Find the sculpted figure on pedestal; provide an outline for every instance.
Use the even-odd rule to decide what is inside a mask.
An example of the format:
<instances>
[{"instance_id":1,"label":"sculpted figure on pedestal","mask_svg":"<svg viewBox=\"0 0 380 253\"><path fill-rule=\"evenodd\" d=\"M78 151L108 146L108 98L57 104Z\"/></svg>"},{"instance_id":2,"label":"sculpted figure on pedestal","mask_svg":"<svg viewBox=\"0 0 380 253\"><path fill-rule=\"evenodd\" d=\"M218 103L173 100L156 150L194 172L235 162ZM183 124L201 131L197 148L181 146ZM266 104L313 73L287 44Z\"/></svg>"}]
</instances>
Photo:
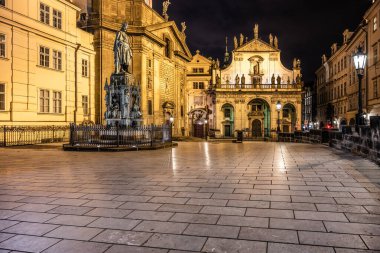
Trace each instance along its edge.
<instances>
[{"instance_id":1,"label":"sculpted figure on pedestal","mask_svg":"<svg viewBox=\"0 0 380 253\"><path fill-rule=\"evenodd\" d=\"M123 72L126 72L131 73L129 69L130 64L131 66L132 60L132 51L129 42L128 36L126 31L127 31L128 24L125 22L122 26L121 30L117 33L116 38L114 44L114 50L113 48L114 53L115 73L116 74Z\"/></svg>"}]
</instances>

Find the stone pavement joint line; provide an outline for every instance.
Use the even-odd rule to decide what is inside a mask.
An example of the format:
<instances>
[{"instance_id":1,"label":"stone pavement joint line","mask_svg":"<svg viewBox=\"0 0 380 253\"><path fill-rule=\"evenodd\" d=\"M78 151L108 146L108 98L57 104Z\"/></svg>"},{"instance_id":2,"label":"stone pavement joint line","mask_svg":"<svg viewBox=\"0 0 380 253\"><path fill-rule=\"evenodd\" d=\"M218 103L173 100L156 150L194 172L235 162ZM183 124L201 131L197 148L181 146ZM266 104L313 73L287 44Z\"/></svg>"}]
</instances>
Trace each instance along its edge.
<instances>
[{"instance_id":1,"label":"stone pavement joint line","mask_svg":"<svg viewBox=\"0 0 380 253\"><path fill-rule=\"evenodd\" d=\"M172 149L126 153L83 153L66 152L56 149L12 148L8 149L0 148L0 252L89 253L182 253L199 252L232 253L365 253L380 252L380 168L369 161L319 145L287 143L200 143L179 143L179 147Z\"/></svg>"}]
</instances>

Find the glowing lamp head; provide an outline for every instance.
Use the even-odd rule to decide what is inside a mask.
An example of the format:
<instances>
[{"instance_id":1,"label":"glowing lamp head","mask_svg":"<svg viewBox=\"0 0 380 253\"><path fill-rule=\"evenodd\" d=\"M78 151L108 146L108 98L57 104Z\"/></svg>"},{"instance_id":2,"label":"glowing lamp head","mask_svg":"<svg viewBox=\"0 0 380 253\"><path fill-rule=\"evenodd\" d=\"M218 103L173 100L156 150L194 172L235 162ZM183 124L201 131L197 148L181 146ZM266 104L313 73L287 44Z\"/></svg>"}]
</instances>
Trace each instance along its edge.
<instances>
[{"instance_id":1,"label":"glowing lamp head","mask_svg":"<svg viewBox=\"0 0 380 253\"><path fill-rule=\"evenodd\" d=\"M171 116L169 119L170 123L173 123L174 122L174 118Z\"/></svg>"},{"instance_id":2,"label":"glowing lamp head","mask_svg":"<svg viewBox=\"0 0 380 253\"><path fill-rule=\"evenodd\" d=\"M365 66L366 64L367 56L363 51L362 47L360 46L359 45L357 52L353 57L354 64L358 75L364 75Z\"/></svg>"},{"instance_id":3,"label":"glowing lamp head","mask_svg":"<svg viewBox=\"0 0 380 253\"><path fill-rule=\"evenodd\" d=\"M279 100L276 105L276 108L279 112L281 110L282 106L281 102Z\"/></svg>"}]
</instances>

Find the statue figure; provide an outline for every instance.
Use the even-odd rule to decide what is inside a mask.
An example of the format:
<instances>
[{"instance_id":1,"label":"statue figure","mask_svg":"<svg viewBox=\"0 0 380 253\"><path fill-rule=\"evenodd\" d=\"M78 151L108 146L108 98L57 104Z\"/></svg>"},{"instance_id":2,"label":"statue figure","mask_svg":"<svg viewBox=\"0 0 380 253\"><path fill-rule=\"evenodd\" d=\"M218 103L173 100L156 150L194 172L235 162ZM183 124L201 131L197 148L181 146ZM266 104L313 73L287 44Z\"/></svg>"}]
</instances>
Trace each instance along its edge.
<instances>
[{"instance_id":1,"label":"statue figure","mask_svg":"<svg viewBox=\"0 0 380 253\"><path fill-rule=\"evenodd\" d=\"M234 47L235 49L238 48L238 41L236 35L234 38Z\"/></svg>"},{"instance_id":2,"label":"statue figure","mask_svg":"<svg viewBox=\"0 0 380 253\"><path fill-rule=\"evenodd\" d=\"M117 118L118 116L119 108L119 104L118 99L116 94L115 93L112 97L111 105L110 106L112 118Z\"/></svg>"},{"instance_id":3,"label":"statue figure","mask_svg":"<svg viewBox=\"0 0 380 253\"><path fill-rule=\"evenodd\" d=\"M271 34L269 34L269 37L270 45L273 46L273 35Z\"/></svg>"},{"instance_id":4,"label":"statue figure","mask_svg":"<svg viewBox=\"0 0 380 253\"><path fill-rule=\"evenodd\" d=\"M244 73L241 78L241 83L243 87L245 84L245 78Z\"/></svg>"},{"instance_id":5,"label":"statue figure","mask_svg":"<svg viewBox=\"0 0 380 253\"><path fill-rule=\"evenodd\" d=\"M280 85L281 83L281 78L278 74L277 80L277 84Z\"/></svg>"},{"instance_id":6,"label":"statue figure","mask_svg":"<svg viewBox=\"0 0 380 253\"><path fill-rule=\"evenodd\" d=\"M242 34L240 34L240 45L241 47L244 43L244 35Z\"/></svg>"},{"instance_id":7,"label":"statue figure","mask_svg":"<svg viewBox=\"0 0 380 253\"><path fill-rule=\"evenodd\" d=\"M301 80L299 73L296 78L296 84L299 84Z\"/></svg>"},{"instance_id":8,"label":"statue figure","mask_svg":"<svg viewBox=\"0 0 380 253\"><path fill-rule=\"evenodd\" d=\"M185 31L187 27L185 22L183 22L181 23L182 29L182 33L185 33ZM197 51L198 51L198 50L197 49Z\"/></svg>"},{"instance_id":9,"label":"statue figure","mask_svg":"<svg viewBox=\"0 0 380 253\"><path fill-rule=\"evenodd\" d=\"M219 85L220 85L221 81L219 76L217 73L216 78L216 84Z\"/></svg>"},{"instance_id":10,"label":"statue figure","mask_svg":"<svg viewBox=\"0 0 380 253\"><path fill-rule=\"evenodd\" d=\"M254 29L254 39L258 39L259 27L259 25L257 24L255 24Z\"/></svg>"},{"instance_id":11,"label":"statue figure","mask_svg":"<svg viewBox=\"0 0 380 253\"><path fill-rule=\"evenodd\" d=\"M274 38L274 45L277 50L278 48L278 39L276 35Z\"/></svg>"},{"instance_id":12,"label":"statue figure","mask_svg":"<svg viewBox=\"0 0 380 253\"><path fill-rule=\"evenodd\" d=\"M287 84L289 85L290 83L290 77L288 76Z\"/></svg>"},{"instance_id":13,"label":"statue figure","mask_svg":"<svg viewBox=\"0 0 380 253\"><path fill-rule=\"evenodd\" d=\"M275 82L275 75L273 73L271 80L271 84L273 84L274 86Z\"/></svg>"},{"instance_id":14,"label":"statue figure","mask_svg":"<svg viewBox=\"0 0 380 253\"><path fill-rule=\"evenodd\" d=\"M293 67L294 69L297 68L297 60L298 59L294 58L293 63Z\"/></svg>"},{"instance_id":15,"label":"statue figure","mask_svg":"<svg viewBox=\"0 0 380 253\"><path fill-rule=\"evenodd\" d=\"M240 79L238 73L235 78L235 84L238 85L240 83Z\"/></svg>"},{"instance_id":16,"label":"statue figure","mask_svg":"<svg viewBox=\"0 0 380 253\"><path fill-rule=\"evenodd\" d=\"M127 31L128 24L126 22L122 24L121 31L117 32L113 50L114 51L115 73L116 74L120 73L121 72L126 72L131 73L129 69L130 64L131 66L132 57L133 57L131 48L129 42Z\"/></svg>"},{"instance_id":17,"label":"statue figure","mask_svg":"<svg viewBox=\"0 0 380 253\"><path fill-rule=\"evenodd\" d=\"M219 69L220 67L220 62L218 58L216 61L216 68Z\"/></svg>"},{"instance_id":18,"label":"statue figure","mask_svg":"<svg viewBox=\"0 0 380 253\"><path fill-rule=\"evenodd\" d=\"M163 9L162 16L166 17L165 18L167 22L169 17L167 14L168 8L171 3L170 0L165 0L163 3Z\"/></svg>"},{"instance_id":19,"label":"statue figure","mask_svg":"<svg viewBox=\"0 0 380 253\"><path fill-rule=\"evenodd\" d=\"M299 58L297 61L297 68L300 68L301 66L301 60Z\"/></svg>"}]
</instances>

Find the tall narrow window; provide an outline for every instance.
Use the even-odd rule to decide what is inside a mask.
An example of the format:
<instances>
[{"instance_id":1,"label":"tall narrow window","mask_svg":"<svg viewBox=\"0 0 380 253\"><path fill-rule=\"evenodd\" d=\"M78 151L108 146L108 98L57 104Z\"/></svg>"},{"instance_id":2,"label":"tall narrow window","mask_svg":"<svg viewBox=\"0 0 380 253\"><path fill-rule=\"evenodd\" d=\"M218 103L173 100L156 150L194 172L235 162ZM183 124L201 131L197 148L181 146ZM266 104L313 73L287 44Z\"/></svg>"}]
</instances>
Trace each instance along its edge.
<instances>
[{"instance_id":1,"label":"tall narrow window","mask_svg":"<svg viewBox=\"0 0 380 253\"><path fill-rule=\"evenodd\" d=\"M40 66L49 67L49 58L50 52L49 48L41 46L40 47Z\"/></svg>"},{"instance_id":2,"label":"tall narrow window","mask_svg":"<svg viewBox=\"0 0 380 253\"><path fill-rule=\"evenodd\" d=\"M50 104L49 105L50 99L50 94L49 90L40 90L39 98L40 102L40 112L43 113L47 113L49 112L49 108Z\"/></svg>"},{"instance_id":3,"label":"tall narrow window","mask_svg":"<svg viewBox=\"0 0 380 253\"><path fill-rule=\"evenodd\" d=\"M5 110L5 84L0 84L0 110Z\"/></svg>"},{"instance_id":4,"label":"tall narrow window","mask_svg":"<svg viewBox=\"0 0 380 253\"><path fill-rule=\"evenodd\" d=\"M204 85L205 87L204 83L205 82L199 82L199 89L204 89Z\"/></svg>"},{"instance_id":5,"label":"tall narrow window","mask_svg":"<svg viewBox=\"0 0 380 253\"><path fill-rule=\"evenodd\" d=\"M88 77L88 61L84 59L82 59L82 76L84 77Z\"/></svg>"},{"instance_id":6,"label":"tall narrow window","mask_svg":"<svg viewBox=\"0 0 380 253\"><path fill-rule=\"evenodd\" d=\"M373 47L373 64L376 64L378 61L378 46L376 43Z\"/></svg>"},{"instance_id":7,"label":"tall narrow window","mask_svg":"<svg viewBox=\"0 0 380 253\"><path fill-rule=\"evenodd\" d=\"M378 96L378 84L377 79L374 79L373 82L373 90L374 98L377 98Z\"/></svg>"},{"instance_id":8,"label":"tall narrow window","mask_svg":"<svg viewBox=\"0 0 380 253\"><path fill-rule=\"evenodd\" d=\"M60 51L54 50L53 51L53 68L57 70L62 70L62 53Z\"/></svg>"},{"instance_id":9,"label":"tall narrow window","mask_svg":"<svg viewBox=\"0 0 380 253\"><path fill-rule=\"evenodd\" d=\"M62 113L62 92L60 92L54 91L53 94L53 112L56 113Z\"/></svg>"},{"instance_id":10,"label":"tall narrow window","mask_svg":"<svg viewBox=\"0 0 380 253\"><path fill-rule=\"evenodd\" d=\"M152 100L148 100L148 115L153 115L153 105Z\"/></svg>"},{"instance_id":11,"label":"tall narrow window","mask_svg":"<svg viewBox=\"0 0 380 253\"><path fill-rule=\"evenodd\" d=\"M53 9L53 25L55 28L62 29L62 13L60 11Z\"/></svg>"},{"instance_id":12,"label":"tall narrow window","mask_svg":"<svg viewBox=\"0 0 380 253\"><path fill-rule=\"evenodd\" d=\"M50 7L42 3L40 3L40 21L46 24L50 24Z\"/></svg>"},{"instance_id":13,"label":"tall narrow window","mask_svg":"<svg viewBox=\"0 0 380 253\"><path fill-rule=\"evenodd\" d=\"M89 114L88 100L88 96L83 95L82 97L82 101L83 115L85 115L85 116Z\"/></svg>"},{"instance_id":14,"label":"tall narrow window","mask_svg":"<svg viewBox=\"0 0 380 253\"><path fill-rule=\"evenodd\" d=\"M165 56L169 58L170 58L170 49L171 45L170 44L170 40L169 38L165 38L166 45L165 46Z\"/></svg>"},{"instance_id":15,"label":"tall narrow window","mask_svg":"<svg viewBox=\"0 0 380 253\"><path fill-rule=\"evenodd\" d=\"M377 30L378 26L377 21L377 17L374 17L373 22L373 32L375 32Z\"/></svg>"},{"instance_id":16,"label":"tall narrow window","mask_svg":"<svg viewBox=\"0 0 380 253\"><path fill-rule=\"evenodd\" d=\"M0 57L6 57L6 36L4 34L0 34Z\"/></svg>"}]
</instances>

